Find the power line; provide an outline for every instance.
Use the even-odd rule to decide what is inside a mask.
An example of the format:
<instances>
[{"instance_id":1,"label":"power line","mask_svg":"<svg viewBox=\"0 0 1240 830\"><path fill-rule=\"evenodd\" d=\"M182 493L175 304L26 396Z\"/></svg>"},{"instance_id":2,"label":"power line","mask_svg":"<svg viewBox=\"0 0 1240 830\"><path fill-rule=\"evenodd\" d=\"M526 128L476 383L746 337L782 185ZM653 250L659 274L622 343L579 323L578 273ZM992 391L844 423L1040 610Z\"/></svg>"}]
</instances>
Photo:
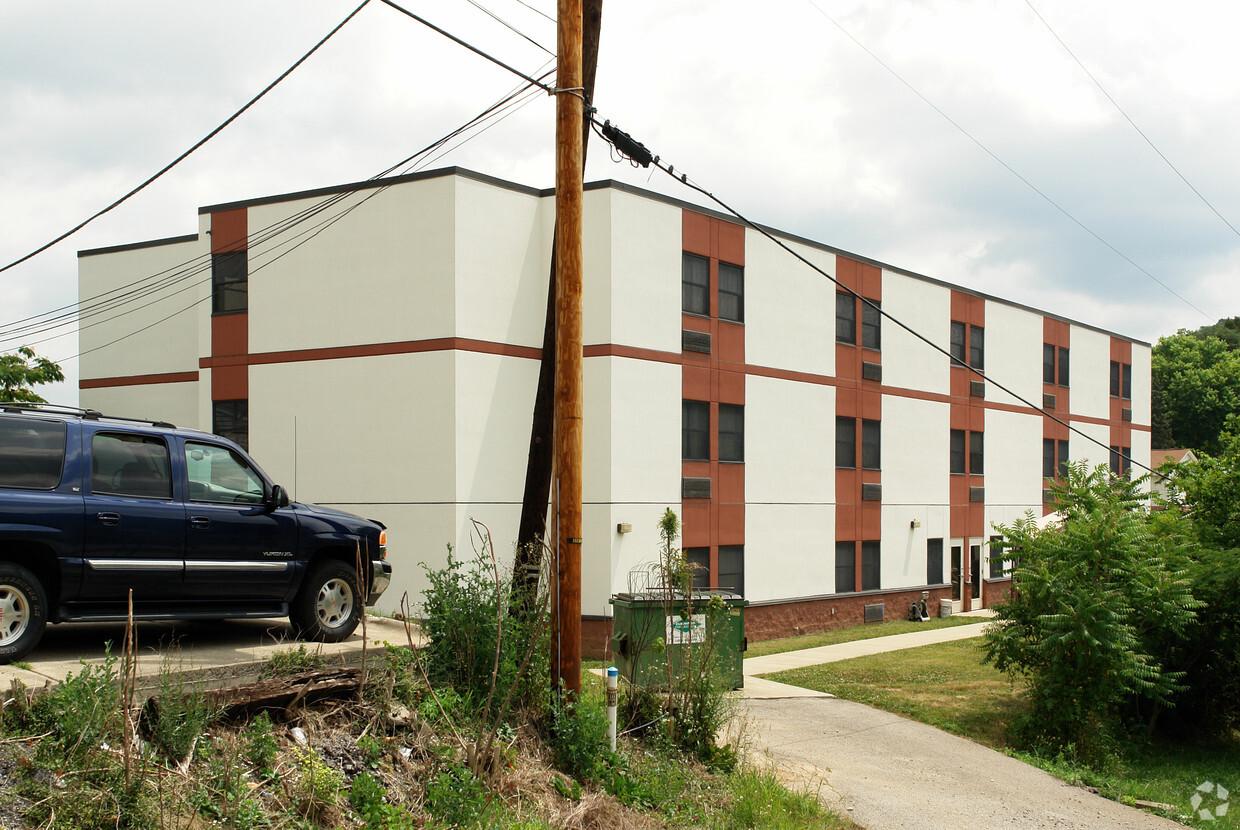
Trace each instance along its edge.
<instances>
[{"instance_id":1,"label":"power line","mask_svg":"<svg viewBox=\"0 0 1240 830\"><path fill-rule=\"evenodd\" d=\"M983 371L957 359L951 353L885 310L878 304L849 287L796 251L765 228L748 218L681 172L676 172L671 165L662 162L658 156L654 156L650 163L683 185L701 194L807 266L827 279L920 341L949 358L953 365L961 366L1033 410L1051 419L1080 436L1110 452L1110 447L1050 412L1028 400L1007 386L987 376ZM591 123L601 138L624 152L618 144L592 118ZM1153 473L1151 468L1136 461L1130 462Z\"/></svg>"},{"instance_id":2,"label":"power line","mask_svg":"<svg viewBox=\"0 0 1240 830\"><path fill-rule=\"evenodd\" d=\"M1024 1L1041 23L1099 90L1148 145L1181 180L1235 235L1240 236L1240 232L1183 174L1154 143L1110 94L1070 48L1029 0Z\"/></svg>"},{"instance_id":3,"label":"power line","mask_svg":"<svg viewBox=\"0 0 1240 830\"><path fill-rule=\"evenodd\" d=\"M519 29L509 22L478 2L478 0L468 0L469 3L530 43L550 55L555 56L555 52L548 49L539 42Z\"/></svg>"},{"instance_id":4,"label":"power line","mask_svg":"<svg viewBox=\"0 0 1240 830\"><path fill-rule=\"evenodd\" d=\"M810 5L829 21L842 33L898 81L979 148L1065 217L1133 267L1208 320L1216 319L1205 312L1135 261L1073 215L992 151L910 83L853 35L813 0L806 0Z\"/></svg>"},{"instance_id":5,"label":"power line","mask_svg":"<svg viewBox=\"0 0 1240 830\"><path fill-rule=\"evenodd\" d=\"M266 87L232 115L191 147L150 177L121 197L64 233L22 257L0 268L0 274L36 256L74 234L95 220L119 206L158 179L214 137L249 109L302 64L362 10L371 0L364 1L307 52Z\"/></svg>"}]
</instances>

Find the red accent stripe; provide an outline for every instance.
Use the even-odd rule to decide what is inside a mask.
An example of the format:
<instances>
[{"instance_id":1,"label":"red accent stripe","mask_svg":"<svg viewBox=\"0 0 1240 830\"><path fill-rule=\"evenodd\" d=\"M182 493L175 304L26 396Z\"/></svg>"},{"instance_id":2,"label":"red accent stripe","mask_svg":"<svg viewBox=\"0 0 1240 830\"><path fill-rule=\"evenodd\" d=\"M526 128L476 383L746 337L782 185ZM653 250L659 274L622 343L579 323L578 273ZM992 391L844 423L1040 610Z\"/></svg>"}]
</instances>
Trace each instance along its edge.
<instances>
[{"instance_id":1,"label":"red accent stripe","mask_svg":"<svg viewBox=\"0 0 1240 830\"><path fill-rule=\"evenodd\" d=\"M199 381L199 374L196 370L188 372L151 374L144 375L85 379L79 379L79 389L91 389L174 383L195 382Z\"/></svg>"}]
</instances>

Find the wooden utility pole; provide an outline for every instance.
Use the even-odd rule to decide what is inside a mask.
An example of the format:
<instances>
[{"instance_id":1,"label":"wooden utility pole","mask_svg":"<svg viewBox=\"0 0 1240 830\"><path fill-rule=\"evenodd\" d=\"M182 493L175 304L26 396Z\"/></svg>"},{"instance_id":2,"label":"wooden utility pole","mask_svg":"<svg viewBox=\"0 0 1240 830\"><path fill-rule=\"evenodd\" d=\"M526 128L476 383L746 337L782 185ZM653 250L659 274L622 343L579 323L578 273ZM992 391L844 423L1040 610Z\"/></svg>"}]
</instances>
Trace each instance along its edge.
<instances>
[{"instance_id":1,"label":"wooden utility pole","mask_svg":"<svg viewBox=\"0 0 1240 830\"><path fill-rule=\"evenodd\" d=\"M552 605L551 682L575 696L580 693L581 647L582 454L583 372L582 285L583 260L582 241L584 90L582 76L582 0L558 0L556 143L556 231L555 254L558 266L557 295L555 462L554 500L557 526L556 587Z\"/></svg>"},{"instance_id":2,"label":"wooden utility pole","mask_svg":"<svg viewBox=\"0 0 1240 830\"><path fill-rule=\"evenodd\" d=\"M536 606L543 546L547 538L547 518L553 472L554 449L556 308L557 295L556 264L554 242L550 267L542 357L531 426L531 434L515 559L513 591L519 607L528 610ZM584 0L583 17L583 83L586 101L593 101L601 29L602 0ZM588 155L590 126L583 119L582 140L582 168Z\"/></svg>"}]
</instances>

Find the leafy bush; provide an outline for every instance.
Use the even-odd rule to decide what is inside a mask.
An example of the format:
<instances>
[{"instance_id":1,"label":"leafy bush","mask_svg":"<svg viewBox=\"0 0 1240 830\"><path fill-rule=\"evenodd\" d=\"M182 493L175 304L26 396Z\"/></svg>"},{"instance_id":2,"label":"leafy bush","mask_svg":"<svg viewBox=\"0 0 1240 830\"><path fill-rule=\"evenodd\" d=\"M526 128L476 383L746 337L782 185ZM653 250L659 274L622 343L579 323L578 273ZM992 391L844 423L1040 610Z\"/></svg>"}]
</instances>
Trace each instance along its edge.
<instances>
[{"instance_id":1,"label":"leafy bush","mask_svg":"<svg viewBox=\"0 0 1240 830\"><path fill-rule=\"evenodd\" d=\"M549 661L544 607L528 611L514 601L508 590L511 580L500 577L487 539L479 555L468 565L455 557L450 547L446 566L438 571L423 564L430 584L424 594L422 629L428 640L425 652L427 674L434 684L449 684L463 696L481 702L491 698L493 672L499 698L515 687L514 702L534 706L545 698ZM497 638L499 642L499 665L495 666ZM529 654L528 665L520 671Z\"/></svg>"},{"instance_id":2,"label":"leafy bush","mask_svg":"<svg viewBox=\"0 0 1240 830\"><path fill-rule=\"evenodd\" d=\"M468 769L458 764L448 764L427 781L425 789L425 804L428 812L443 825L454 827L479 826L493 808L490 792L482 781L474 776Z\"/></svg>"},{"instance_id":3,"label":"leafy bush","mask_svg":"<svg viewBox=\"0 0 1240 830\"><path fill-rule=\"evenodd\" d=\"M362 773L355 777L351 784L349 798L353 810L363 819L365 830L412 830L418 826L413 817L406 811L386 800L387 792L379 781L368 773Z\"/></svg>"},{"instance_id":4,"label":"leafy bush","mask_svg":"<svg viewBox=\"0 0 1240 830\"><path fill-rule=\"evenodd\" d=\"M582 697L570 703L562 693L552 701L552 716L550 726L549 745L552 751L555 765L564 772L583 781L596 782L604 779L614 755L610 749L606 711L602 703L594 699Z\"/></svg>"},{"instance_id":5,"label":"leafy bush","mask_svg":"<svg viewBox=\"0 0 1240 830\"><path fill-rule=\"evenodd\" d=\"M172 761L180 762L189 756L199 738L220 713L221 707L203 694L201 688L186 688L183 676L179 673L166 668L160 672L157 699L159 703L157 712L150 722L150 742ZM154 705L148 701L148 708Z\"/></svg>"},{"instance_id":6,"label":"leafy bush","mask_svg":"<svg viewBox=\"0 0 1240 830\"><path fill-rule=\"evenodd\" d=\"M1141 509L1137 482L1112 477L1103 466L1091 471L1082 464L1068 469L1065 481L1055 485L1054 497L1064 516L1061 526L1039 529L1031 517L1000 529L1014 562L1013 591L1006 602L996 606L997 622L986 630L986 661L1028 678L1030 711L1017 730L1022 743L1055 751L1072 744L1083 760L1103 759L1108 753L1108 742L1119 734L1123 710L1143 704L1168 705L1181 687L1181 674L1167 668L1165 655L1153 654L1153 645L1181 640L1194 620L1194 601L1184 572L1177 569L1185 554L1174 536L1153 534L1147 515Z\"/></svg>"}]
</instances>

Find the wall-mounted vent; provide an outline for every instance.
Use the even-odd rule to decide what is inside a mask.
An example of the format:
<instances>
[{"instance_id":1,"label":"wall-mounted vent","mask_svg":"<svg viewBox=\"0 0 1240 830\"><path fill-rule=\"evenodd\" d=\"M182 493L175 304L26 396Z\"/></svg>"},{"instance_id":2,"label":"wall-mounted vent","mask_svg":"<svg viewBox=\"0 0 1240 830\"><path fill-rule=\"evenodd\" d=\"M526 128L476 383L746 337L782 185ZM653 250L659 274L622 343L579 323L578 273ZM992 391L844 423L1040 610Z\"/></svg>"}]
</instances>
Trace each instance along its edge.
<instances>
[{"instance_id":1,"label":"wall-mounted vent","mask_svg":"<svg viewBox=\"0 0 1240 830\"><path fill-rule=\"evenodd\" d=\"M689 330L682 330L682 350L710 354L711 352L711 335L707 332L701 332Z\"/></svg>"},{"instance_id":2,"label":"wall-mounted vent","mask_svg":"<svg viewBox=\"0 0 1240 830\"><path fill-rule=\"evenodd\" d=\"M881 603L874 603L864 605L864 620L866 623L875 622L880 622L884 621L884 612L885 606Z\"/></svg>"},{"instance_id":3,"label":"wall-mounted vent","mask_svg":"<svg viewBox=\"0 0 1240 830\"><path fill-rule=\"evenodd\" d=\"M702 477L684 477L682 480L682 498L687 499L709 499L711 496L711 479Z\"/></svg>"},{"instance_id":4,"label":"wall-mounted vent","mask_svg":"<svg viewBox=\"0 0 1240 830\"><path fill-rule=\"evenodd\" d=\"M985 398L985 383L982 381L970 381L970 396L974 397Z\"/></svg>"},{"instance_id":5,"label":"wall-mounted vent","mask_svg":"<svg viewBox=\"0 0 1240 830\"><path fill-rule=\"evenodd\" d=\"M878 483L863 483L861 487L861 499L864 501L881 501L882 497L882 485Z\"/></svg>"},{"instance_id":6,"label":"wall-mounted vent","mask_svg":"<svg viewBox=\"0 0 1240 830\"><path fill-rule=\"evenodd\" d=\"M867 362L863 362L861 374L864 380L881 382L882 378L882 368L881 364Z\"/></svg>"},{"instance_id":7,"label":"wall-mounted vent","mask_svg":"<svg viewBox=\"0 0 1240 830\"><path fill-rule=\"evenodd\" d=\"M1132 422L1132 408L1123 408L1121 412L1121 417L1123 421Z\"/></svg>"},{"instance_id":8,"label":"wall-mounted vent","mask_svg":"<svg viewBox=\"0 0 1240 830\"><path fill-rule=\"evenodd\" d=\"M985 502L985 487L969 487L969 498L970 502Z\"/></svg>"},{"instance_id":9,"label":"wall-mounted vent","mask_svg":"<svg viewBox=\"0 0 1240 830\"><path fill-rule=\"evenodd\" d=\"M1056 405L1056 396L1052 394L1043 394L1043 409L1055 409Z\"/></svg>"}]
</instances>

